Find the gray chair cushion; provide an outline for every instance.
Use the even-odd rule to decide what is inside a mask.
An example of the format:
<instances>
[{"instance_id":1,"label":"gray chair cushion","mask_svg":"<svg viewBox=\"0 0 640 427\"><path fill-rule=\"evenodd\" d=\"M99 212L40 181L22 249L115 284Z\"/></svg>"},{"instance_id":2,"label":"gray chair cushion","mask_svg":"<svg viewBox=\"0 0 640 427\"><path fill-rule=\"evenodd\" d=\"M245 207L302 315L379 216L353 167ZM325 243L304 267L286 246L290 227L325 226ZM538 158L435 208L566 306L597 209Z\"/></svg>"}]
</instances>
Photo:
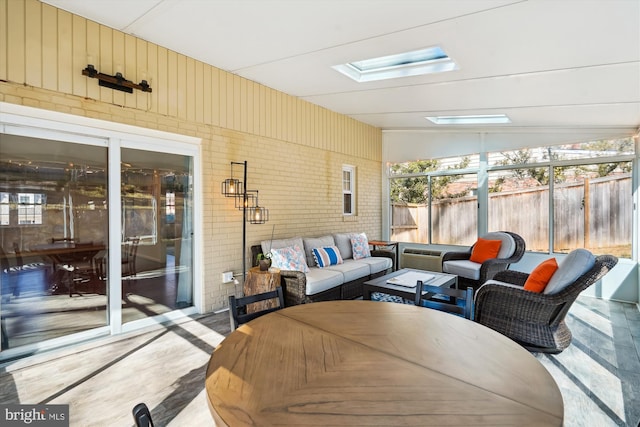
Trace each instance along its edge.
<instances>
[{"instance_id":1,"label":"gray chair cushion","mask_svg":"<svg viewBox=\"0 0 640 427\"><path fill-rule=\"evenodd\" d=\"M582 275L595 266L595 257L592 253L585 249L574 249L564 259L560 261L558 268L543 291L544 294L553 294L559 292L567 286L574 282Z\"/></svg>"},{"instance_id":2,"label":"gray chair cushion","mask_svg":"<svg viewBox=\"0 0 640 427\"><path fill-rule=\"evenodd\" d=\"M333 235L335 243L339 250L343 259L344 260L353 258L352 245L351 240L351 236L355 233L338 233Z\"/></svg>"},{"instance_id":3,"label":"gray chair cushion","mask_svg":"<svg viewBox=\"0 0 640 427\"><path fill-rule=\"evenodd\" d=\"M516 248L516 243L512 236L507 233L501 232L490 232L481 238L488 240L501 240L501 244L500 249L498 253L497 258L508 258L512 256L515 252Z\"/></svg>"},{"instance_id":4,"label":"gray chair cushion","mask_svg":"<svg viewBox=\"0 0 640 427\"><path fill-rule=\"evenodd\" d=\"M266 254L270 252L270 248L273 249L278 249L288 247L292 247L297 244L300 248L304 248L303 241L301 237L296 237L288 239L268 240L261 241L262 253ZM313 263L310 265L314 265Z\"/></svg>"},{"instance_id":5,"label":"gray chair cushion","mask_svg":"<svg viewBox=\"0 0 640 427\"><path fill-rule=\"evenodd\" d=\"M465 278L473 280L479 280L480 276L480 272L481 264L477 263L467 260L454 260L450 261L443 262L443 271L450 274L454 274Z\"/></svg>"}]
</instances>

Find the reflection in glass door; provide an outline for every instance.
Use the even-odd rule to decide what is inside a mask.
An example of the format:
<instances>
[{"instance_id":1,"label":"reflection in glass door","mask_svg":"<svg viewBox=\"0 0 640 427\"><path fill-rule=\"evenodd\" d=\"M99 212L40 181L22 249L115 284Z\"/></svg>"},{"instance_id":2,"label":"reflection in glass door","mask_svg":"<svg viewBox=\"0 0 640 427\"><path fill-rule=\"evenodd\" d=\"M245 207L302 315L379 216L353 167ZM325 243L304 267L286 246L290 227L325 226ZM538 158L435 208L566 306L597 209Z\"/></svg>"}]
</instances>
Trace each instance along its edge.
<instances>
[{"instance_id":1,"label":"reflection in glass door","mask_svg":"<svg viewBox=\"0 0 640 427\"><path fill-rule=\"evenodd\" d=\"M1 326L0 360L11 359L105 335L121 333L161 321L194 313L201 300L194 292L193 235L193 190L199 139L138 129L132 133L107 130L114 124L107 126L92 119L56 115L56 121L48 120L49 113L11 106L17 114L3 112L0 116L0 309ZM59 120L70 122L68 129L59 130ZM29 125L24 124L24 117L31 117Z\"/></svg>"},{"instance_id":2,"label":"reflection in glass door","mask_svg":"<svg viewBox=\"0 0 640 427\"><path fill-rule=\"evenodd\" d=\"M140 150L128 148L121 148L121 192L122 214L121 226L122 282L122 323L129 322L193 306L192 256L193 252L193 213L192 200L193 159L189 156Z\"/></svg>"},{"instance_id":3,"label":"reflection in glass door","mask_svg":"<svg viewBox=\"0 0 640 427\"><path fill-rule=\"evenodd\" d=\"M108 322L107 306L108 292L104 270L108 252L107 157L107 141L86 137L84 143L73 143L18 135L0 134L0 280L2 292L0 307L2 326L2 350L38 344L44 341L107 326Z\"/></svg>"}]
</instances>

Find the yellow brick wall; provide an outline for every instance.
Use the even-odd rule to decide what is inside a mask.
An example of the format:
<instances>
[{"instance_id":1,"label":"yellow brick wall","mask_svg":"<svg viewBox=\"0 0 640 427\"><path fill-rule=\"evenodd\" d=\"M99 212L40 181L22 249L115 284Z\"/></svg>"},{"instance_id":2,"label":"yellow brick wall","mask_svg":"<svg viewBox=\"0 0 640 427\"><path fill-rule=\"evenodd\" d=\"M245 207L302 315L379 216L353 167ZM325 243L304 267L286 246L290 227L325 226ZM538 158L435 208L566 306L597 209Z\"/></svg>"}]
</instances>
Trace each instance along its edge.
<instances>
[{"instance_id":1,"label":"yellow brick wall","mask_svg":"<svg viewBox=\"0 0 640 427\"><path fill-rule=\"evenodd\" d=\"M220 196L220 183L229 176L230 161L248 161L248 189L259 189L260 203L270 209L270 221L263 225L247 225L247 246L269 238L275 224L275 237L315 236L338 231L365 231L370 238L381 238L381 169L382 135L381 130L158 46L34 0L0 0L0 101L198 137L203 140L204 248L204 299L206 312L225 306L229 294L241 291L221 282L220 272L241 270L242 215L233 205L233 200ZM113 75L120 68L125 78L137 82L146 78L153 90L151 94L138 91L130 94L99 87L98 81L80 74L90 59L100 72ZM341 171L343 163L357 167L357 216L350 218L342 217Z\"/></svg>"}]
</instances>

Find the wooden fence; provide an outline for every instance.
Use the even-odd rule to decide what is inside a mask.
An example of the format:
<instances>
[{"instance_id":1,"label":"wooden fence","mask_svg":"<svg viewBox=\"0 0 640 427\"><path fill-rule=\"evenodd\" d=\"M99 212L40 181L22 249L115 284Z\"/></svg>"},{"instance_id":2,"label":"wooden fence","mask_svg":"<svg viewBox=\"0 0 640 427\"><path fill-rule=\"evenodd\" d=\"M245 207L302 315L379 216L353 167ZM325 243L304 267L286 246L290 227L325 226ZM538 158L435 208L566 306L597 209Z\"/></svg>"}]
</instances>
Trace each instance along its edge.
<instances>
[{"instance_id":1,"label":"wooden fence","mask_svg":"<svg viewBox=\"0 0 640 427\"><path fill-rule=\"evenodd\" d=\"M631 245L632 219L632 184L630 175L585 180L579 183L554 185L554 251L563 252L577 247L596 248ZM489 194L488 230L506 230L518 233L526 240L528 250L548 251L549 215L549 187L537 188ZM477 234L477 196L472 195L461 198L438 200L432 204L432 243L469 245L475 242ZM404 242L428 243L429 222L428 217L428 206L423 204L393 204L391 239Z\"/></svg>"}]
</instances>

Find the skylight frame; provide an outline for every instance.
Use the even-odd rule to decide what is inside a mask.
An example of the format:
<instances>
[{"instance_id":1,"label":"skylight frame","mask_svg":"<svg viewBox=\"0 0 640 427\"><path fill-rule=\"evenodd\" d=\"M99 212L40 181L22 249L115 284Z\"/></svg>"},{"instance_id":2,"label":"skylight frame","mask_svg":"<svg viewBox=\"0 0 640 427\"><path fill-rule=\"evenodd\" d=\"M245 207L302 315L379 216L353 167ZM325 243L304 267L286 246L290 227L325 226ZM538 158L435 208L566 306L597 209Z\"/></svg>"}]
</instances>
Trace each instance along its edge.
<instances>
[{"instance_id":1,"label":"skylight frame","mask_svg":"<svg viewBox=\"0 0 640 427\"><path fill-rule=\"evenodd\" d=\"M463 125L484 124L482 125L491 124L508 124L512 122L506 114L492 114L490 115L471 115L449 116L427 116L426 119L437 125Z\"/></svg>"},{"instance_id":2,"label":"skylight frame","mask_svg":"<svg viewBox=\"0 0 640 427\"><path fill-rule=\"evenodd\" d=\"M436 73L457 70L458 66L444 51L440 46L433 46L427 48L380 57L362 60L344 64L332 66L332 68L358 82L366 82Z\"/></svg>"}]
</instances>

